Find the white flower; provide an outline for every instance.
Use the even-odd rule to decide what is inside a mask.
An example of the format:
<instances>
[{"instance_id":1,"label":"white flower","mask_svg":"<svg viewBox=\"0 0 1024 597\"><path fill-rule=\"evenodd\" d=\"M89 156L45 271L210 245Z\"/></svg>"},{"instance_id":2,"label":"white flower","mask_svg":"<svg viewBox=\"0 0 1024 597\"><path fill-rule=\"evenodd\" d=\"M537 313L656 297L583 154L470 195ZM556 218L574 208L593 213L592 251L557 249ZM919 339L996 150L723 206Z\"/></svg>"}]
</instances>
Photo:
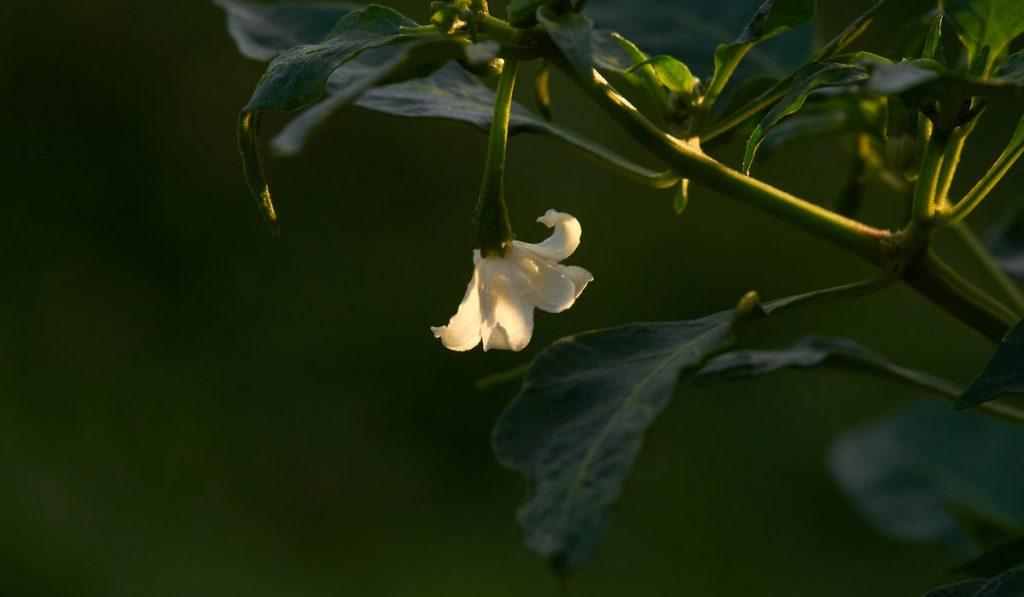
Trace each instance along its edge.
<instances>
[{"instance_id":1,"label":"white flower","mask_svg":"<svg viewBox=\"0 0 1024 597\"><path fill-rule=\"evenodd\" d=\"M479 250L474 251L474 273L458 310L446 326L431 327L435 337L440 338L445 347L455 351L466 351L475 348L482 340L484 350L499 349L522 350L530 341L533 329L533 309L538 308L555 314L571 307L593 277L589 271L577 266L566 266L558 263L570 256L580 244L581 226L574 216L549 209L538 221L554 230L551 236L538 245L513 240L505 251L504 257L493 255L482 259Z\"/></svg>"}]
</instances>

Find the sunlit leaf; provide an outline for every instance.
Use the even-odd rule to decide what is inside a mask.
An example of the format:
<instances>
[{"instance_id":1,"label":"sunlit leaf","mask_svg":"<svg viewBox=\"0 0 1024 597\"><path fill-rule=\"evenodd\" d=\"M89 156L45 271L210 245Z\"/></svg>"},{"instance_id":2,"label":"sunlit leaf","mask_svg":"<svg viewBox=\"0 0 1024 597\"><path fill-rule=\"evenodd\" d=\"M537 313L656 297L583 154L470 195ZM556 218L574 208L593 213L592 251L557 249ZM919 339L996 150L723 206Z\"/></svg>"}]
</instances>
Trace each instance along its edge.
<instances>
[{"instance_id":1,"label":"sunlit leaf","mask_svg":"<svg viewBox=\"0 0 1024 597\"><path fill-rule=\"evenodd\" d=\"M1015 325L1005 336L993 356L979 376L971 384L955 404L957 409L969 408L1006 395L1024 393L1024 319Z\"/></svg>"},{"instance_id":2,"label":"sunlit leaf","mask_svg":"<svg viewBox=\"0 0 1024 597\"><path fill-rule=\"evenodd\" d=\"M886 418L845 433L834 443L829 456L830 468L839 485L858 508L881 532L907 541L945 544L966 551L971 543L953 511L967 510L1013 526L1024 524L1024 475L1016 474L1024 457L1024 430L1011 424L978 414L957 412L941 404L917 403Z\"/></svg>"},{"instance_id":3,"label":"sunlit leaf","mask_svg":"<svg viewBox=\"0 0 1024 597\"><path fill-rule=\"evenodd\" d=\"M268 60L281 51L300 45L319 43L329 34L339 19L351 11L362 7L348 2L281 2L269 3L240 0L212 0L227 13L229 32L244 56L258 60Z\"/></svg>"},{"instance_id":4,"label":"sunlit leaf","mask_svg":"<svg viewBox=\"0 0 1024 597\"><path fill-rule=\"evenodd\" d=\"M749 172L755 156L768 131L782 119L800 110L811 93L821 88L851 85L867 79L869 73L858 65L835 62L821 62L808 65L799 70L787 95L769 110L748 139L742 167L744 172Z\"/></svg>"},{"instance_id":5,"label":"sunlit leaf","mask_svg":"<svg viewBox=\"0 0 1024 597\"><path fill-rule=\"evenodd\" d=\"M682 96L687 97L692 95L696 81L689 69L686 65L672 57L663 55L650 58L632 67L631 71L648 66L652 68L658 82L668 90Z\"/></svg>"},{"instance_id":6,"label":"sunlit leaf","mask_svg":"<svg viewBox=\"0 0 1024 597\"><path fill-rule=\"evenodd\" d=\"M675 323L633 324L563 339L540 352L520 391L496 424L493 441L496 456L503 465L526 474L532 486L529 501L519 510L519 519L526 532L526 545L563 574L575 569L599 547L609 525L611 507L619 498L625 480L641 448L645 432L658 414L666 407L681 374L697 368L732 342L734 324L757 310L756 303L747 298L738 308L695 320Z\"/></svg>"},{"instance_id":7,"label":"sunlit leaf","mask_svg":"<svg viewBox=\"0 0 1024 597\"><path fill-rule=\"evenodd\" d=\"M934 589L921 597L1019 597L1024 594L1024 568L1014 568L990 579L980 579L964 581Z\"/></svg>"},{"instance_id":8,"label":"sunlit leaf","mask_svg":"<svg viewBox=\"0 0 1024 597\"><path fill-rule=\"evenodd\" d=\"M971 58L977 56L987 45L990 49L991 56L995 57L1015 38L1024 32L1024 3L1019 0L940 0L940 5L955 27L961 40L967 48Z\"/></svg>"},{"instance_id":9,"label":"sunlit leaf","mask_svg":"<svg viewBox=\"0 0 1024 597\"><path fill-rule=\"evenodd\" d=\"M724 80L731 77L737 62L755 45L768 40L792 28L807 22L813 18L816 7L816 0L766 0L758 9L734 41L718 45L714 54L714 73L709 84L711 89L721 89L724 85Z\"/></svg>"}]
</instances>

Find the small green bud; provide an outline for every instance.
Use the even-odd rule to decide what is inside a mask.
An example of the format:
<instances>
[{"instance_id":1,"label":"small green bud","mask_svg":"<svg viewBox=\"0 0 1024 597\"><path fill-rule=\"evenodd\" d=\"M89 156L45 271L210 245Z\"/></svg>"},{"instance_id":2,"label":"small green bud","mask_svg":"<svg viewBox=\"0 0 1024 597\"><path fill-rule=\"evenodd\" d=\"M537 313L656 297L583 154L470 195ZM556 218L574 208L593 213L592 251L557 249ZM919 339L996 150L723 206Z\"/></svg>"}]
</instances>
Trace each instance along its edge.
<instances>
[{"instance_id":1,"label":"small green bud","mask_svg":"<svg viewBox=\"0 0 1024 597\"><path fill-rule=\"evenodd\" d=\"M447 35L455 31L463 22L460 18L461 10L457 7L445 2L436 1L431 3L430 8L431 14L430 21L437 29L441 33Z\"/></svg>"},{"instance_id":2,"label":"small green bud","mask_svg":"<svg viewBox=\"0 0 1024 597\"><path fill-rule=\"evenodd\" d=\"M917 137L908 133L903 133L895 136L887 137L886 142L887 155L890 163L894 170L900 173L906 173L915 169L919 158L919 143Z\"/></svg>"}]
</instances>

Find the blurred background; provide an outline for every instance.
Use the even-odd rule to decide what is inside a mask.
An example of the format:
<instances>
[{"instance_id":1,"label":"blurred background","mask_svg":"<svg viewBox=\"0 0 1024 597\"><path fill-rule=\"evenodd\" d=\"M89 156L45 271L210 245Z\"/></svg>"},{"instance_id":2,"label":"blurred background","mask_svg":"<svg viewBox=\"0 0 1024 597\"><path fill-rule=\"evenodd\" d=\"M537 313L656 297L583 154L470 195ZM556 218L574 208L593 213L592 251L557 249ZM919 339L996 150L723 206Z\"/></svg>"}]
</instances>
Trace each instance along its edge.
<instances>
[{"instance_id":1,"label":"blurred background","mask_svg":"<svg viewBox=\"0 0 1024 597\"><path fill-rule=\"evenodd\" d=\"M0 91L4 221L0 261L0 595L130 596L233 595L502 596L557 595L557 583L522 545L513 512L524 496L523 480L494 463L489 443L490 426L517 390L514 384L478 391L475 380L517 366L561 335L638 320L688 319L730 307L749 289L769 299L864 277L870 269L836 249L703 188L694 187L687 213L675 216L670 192L636 188L549 140L517 136L511 143L508 194L518 238L538 242L547 232L533 220L550 207L572 213L583 223L583 245L570 261L592 270L597 279L571 311L556 316L538 312L534 340L523 354L446 352L428 331L452 316L471 273L472 211L484 157L485 135L463 124L391 117L355 108L340 114L297 159L271 159L268 165L284 233L273 239L245 188L234 143L235 118L265 66L241 57L227 33L223 11L204 1L145 3L52 1L5 6L0 23ZM908 398L905 388L839 371L820 370L683 391L655 426L621 501L606 546L570 583L568 595L910 596L942 582L942 570L956 554L888 541L867 525L835 488L823 463L830 441L839 431L881 415ZM992 347L903 286L858 301L795 312L747 329L744 344L769 347L811 333L852 337L901 363L966 382L986 360ZM828 200L846 183L847 159L835 144L815 141L780 153L758 169L766 179L800 195ZM555 115L562 122L653 165L562 80L554 81ZM999 105L977 134L959 186L977 179L1005 136L1010 110ZM896 2L857 46L878 49L928 1ZM821 2L818 38L826 40L868 5L858 2ZM1021 179L1003 184L974 220L981 231L1000 217ZM427 1L390 4L413 18L425 20ZM895 197L872 186L872 209L884 214ZM715 156L738 165L741 146L734 142Z\"/></svg>"}]
</instances>

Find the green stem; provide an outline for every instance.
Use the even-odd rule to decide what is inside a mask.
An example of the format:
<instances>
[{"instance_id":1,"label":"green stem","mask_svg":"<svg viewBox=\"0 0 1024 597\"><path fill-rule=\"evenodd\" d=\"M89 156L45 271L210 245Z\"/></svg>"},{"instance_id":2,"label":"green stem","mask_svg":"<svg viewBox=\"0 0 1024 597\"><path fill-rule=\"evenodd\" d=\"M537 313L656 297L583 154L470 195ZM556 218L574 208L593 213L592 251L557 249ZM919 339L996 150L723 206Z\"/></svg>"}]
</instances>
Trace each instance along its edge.
<instances>
[{"instance_id":1,"label":"green stem","mask_svg":"<svg viewBox=\"0 0 1024 597\"><path fill-rule=\"evenodd\" d=\"M482 183L476 210L478 245L483 256L494 254L503 254L504 248L512 239L512 233L507 206L504 196L504 178L508 130L518 62L510 60L506 62L498 83Z\"/></svg>"},{"instance_id":2,"label":"green stem","mask_svg":"<svg viewBox=\"0 0 1024 597\"><path fill-rule=\"evenodd\" d=\"M946 134L934 132L927 145L920 169L913 197L912 210L912 221L930 227L934 218L936 193L940 175L949 138Z\"/></svg>"},{"instance_id":3,"label":"green stem","mask_svg":"<svg viewBox=\"0 0 1024 597\"><path fill-rule=\"evenodd\" d=\"M991 341L998 344L1009 330L1018 320L1016 314L963 278L942 261L932 251L928 251L910 265L903 273L903 280L932 302Z\"/></svg>"},{"instance_id":4,"label":"green stem","mask_svg":"<svg viewBox=\"0 0 1024 597\"><path fill-rule=\"evenodd\" d=\"M710 113L716 101L742 60L753 46L753 44L746 44L739 50L734 53L728 55L728 60L721 62L719 60L719 53L722 48L727 46L720 46L716 49L715 58L716 67L714 72L708 89L705 93L700 106L701 110L706 113Z\"/></svg>"},{"instance_id":5,"label":"green stem","mask_svg":"<svg viewBox=\"0 0 1024 597\"><path fill-rule=\"evenodd\" d=\"M1013 142L1007 147L988 171L982 178L962 200L939 216L939 226L945 226L960 221L972 212L988 195L1009 171L1017 161L1024 153L1024 142L1016 142L1016 134ZM1020 125L1024 127L1024 119Z\"/></svg>"},{"instance_id":6,"label":"green stem","mask_svg":"<svg viewBox=\"0 0 1024 597\"><path fill-rule=\"evenodd\" d=\"M597 104L638 141L666 163L677 174L714 189L726 195L778 217L812 234L841 246L875 263L881 263L884 259L883 240L890 238L890 233L866 225L835 213L738 172L711 158L684 142L662 131L641 114L619 94L595 71L593 81L582 81L572 68L558 61L558 66L569 76L575 79L581 88L590 94Z\"/></svg>"},{"instance_id":7,"label":"green stem","mask_svg":"<svg viewBox=\"0 0 1024 597\"><path fill-rule=\"evenodd\" d=\"M957 222L949 227L955 236L984 273L995 283L999 286L1004 295L1018 312L1024 314L1024 294L1017 285L995 261L988 250L973 231L964 222Z\"/></svg>"}]
</instances>

